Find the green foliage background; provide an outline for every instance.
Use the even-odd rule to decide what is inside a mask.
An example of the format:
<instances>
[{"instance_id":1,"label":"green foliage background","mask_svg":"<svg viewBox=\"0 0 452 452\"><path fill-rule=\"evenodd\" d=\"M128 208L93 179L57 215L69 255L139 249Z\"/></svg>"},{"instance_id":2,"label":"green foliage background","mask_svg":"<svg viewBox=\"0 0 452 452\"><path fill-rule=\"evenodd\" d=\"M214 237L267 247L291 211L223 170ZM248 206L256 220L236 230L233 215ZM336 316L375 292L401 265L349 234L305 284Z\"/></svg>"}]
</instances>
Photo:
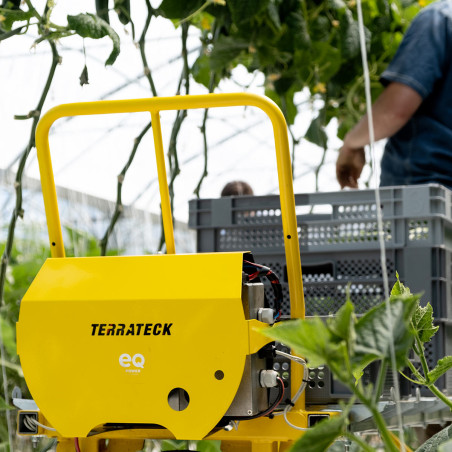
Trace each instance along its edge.
<instances>
[{"instance_id":1,"label":"green foliage background","mask_svg":"<svg viewBox=\"0 0 452 452\"><path fill-rule=\"evenodd\" d=\"M177 24L183 17L191 17L191 22L201 30L204 49L191 70L196 81L208 87L210 74L214 72L216 85L223 78L229 77L233 68L240 64L244 65L249 72L260 71L265 75L266 95L276 101L284 112L288 124L292 126L300 107L294 103L294 95L306 87L313 97L324 100L324 106L308 130L306 138L322 147L326 147L326 136L323 129L332 118L337 118L339 125L338 135L342 138L346 132L365 111L365 104L357 17L355 0L246 0L208 1L205 9L206 2L199 0L180 2L176 0L163 0L159 8L159 13L171 19ZM421 8L420 3L410 0L365 0L362 4L373 95L377 96L381 89L378 78L393 56L409 23Z\"/></svg>"}]
</instances>

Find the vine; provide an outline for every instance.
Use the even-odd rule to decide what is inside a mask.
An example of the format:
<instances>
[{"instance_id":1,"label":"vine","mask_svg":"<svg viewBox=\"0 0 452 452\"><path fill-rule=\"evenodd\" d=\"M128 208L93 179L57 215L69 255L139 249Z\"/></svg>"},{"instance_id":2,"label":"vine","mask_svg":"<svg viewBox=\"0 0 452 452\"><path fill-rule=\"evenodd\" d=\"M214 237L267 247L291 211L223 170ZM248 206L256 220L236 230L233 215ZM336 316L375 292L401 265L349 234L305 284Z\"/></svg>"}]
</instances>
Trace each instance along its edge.
<instances>
[{"instance_id":1,"label":"vine","mask_svg":"<svg viewBox=\"0 0 452 452\"><path fill-rule=\"evenodd\" d=\"M169 180L168 187L170 198L171 210L173 214L175 192L174 194L174 184L177 177L180 173L180 169L177 148L177 139L183 123L187 115L187 110L177 110L176 117L172 127L168 149L167 153L169 165ZM181 74L176 92L176 95L180 95L183 83L185 86L185 94L188 95L190 90L190 74L187 56L187 43L189 24L186 22L181 25L182 32L181 35L181 53L183 64ZM162 227L161 236L158 249L162 251L165 240L164 235L163 224Z\"/></svg>"},{"instance_id":2,"label":"vine","mask_svg":"<svg viewBox=\"0 0 452 452\"><path fill-rule=\"evenodd\" d=\"M123 212L122 195L122 187L128 170L132 164L139 146L146 133L152 128L152 121L150 121L143 129L139 135L134 140L132 150L126 163L119 175L117 177L117 196L114 211L109 224L104 235L100 241L101 255L105 256L107 252L108 241L113 231L116 224ZM151 92L154 97L158 96L150 68L147 61L146 52L146 37L152 18L155 14L155 10L151 6L150 0L145 0L147 10L147 14L144 26L139 40L138 45L143 66L143 72L149 84ZM133 26L133 30L135 28L130 18L130 14L127 15Z\"/></svg>"}]
</instances>

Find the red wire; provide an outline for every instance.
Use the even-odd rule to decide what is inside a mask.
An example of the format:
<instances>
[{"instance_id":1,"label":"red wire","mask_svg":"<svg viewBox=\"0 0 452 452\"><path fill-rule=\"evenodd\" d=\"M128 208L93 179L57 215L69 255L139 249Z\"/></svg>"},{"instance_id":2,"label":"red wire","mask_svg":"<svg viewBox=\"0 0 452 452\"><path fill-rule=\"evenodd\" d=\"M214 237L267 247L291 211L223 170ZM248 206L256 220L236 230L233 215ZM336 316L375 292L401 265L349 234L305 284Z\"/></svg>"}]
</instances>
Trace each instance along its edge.
<instances>
[{"instance_id":1,"label":"red wire","mask_svg":"<svg viewBox=\"0 0 452 452\"><path fill-rule=\"evenodd\" d=\"M254 273L250 275L249 274L249 279L250 281L256 278L259 274L259 272L256 272Z\"/></svg>"},{"instance_id":2,"label":"red wire","mask_svg":"<svg viewBox=\"0 0 452 452\"><path fill-rule=\"evenodd\" d=\"M279 377L277 377L278 382L279 381L281 392L281 394L278 401L269 409L261 413L258 417L268 416L270 414L278 407L282 400L284 396L284 384L283 380Z\"/></svg>"},{"instance_id":3,"label":"red wire","mask_svg":"<svg viewBox=\"0 0 452 452\"><path fill-rule=\"evenodd\" d=\"M78 438L74 438L76 452L81 452L79 444L79 442Z\"/></svg>"},{"instance_id":4,"label":"red wire","mask_svg":"<svg viewBox=\"0 0 452 452\"><path fill-rule=\"evenodd\" d=\"M281 402L284 396L284 381L279 377L277 377L277 379L279 382L281 386L282 392L281 390L281 394L277 404L275 404L275 407L271 410L269 414L275 410Z\"/></svg>"}]
</instances>

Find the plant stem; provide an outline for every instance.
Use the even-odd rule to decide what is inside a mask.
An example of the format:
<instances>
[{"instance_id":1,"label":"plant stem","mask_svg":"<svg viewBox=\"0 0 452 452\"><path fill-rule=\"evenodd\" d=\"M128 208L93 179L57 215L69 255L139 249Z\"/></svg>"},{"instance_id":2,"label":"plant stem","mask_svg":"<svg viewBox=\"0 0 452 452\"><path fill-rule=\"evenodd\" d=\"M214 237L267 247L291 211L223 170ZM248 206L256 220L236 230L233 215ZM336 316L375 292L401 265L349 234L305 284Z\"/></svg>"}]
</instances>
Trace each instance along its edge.
<instances>
[{"instance_id":1,"label":"plant stem","mask_svg":"<svg viewBox=\"0 0 452 452\"><path fill-rule=\"evenodd\" d=\"M20 34L23 29L27 27L28 26L24 25L17 28L7 32L0 34L0 41L2 41L16 35Z\"/></svg>"},{"instance_id":2,"label":"plant stem","mask_svg":"<svg viewBox=\"0 0 452 452\"><path fill-rule=\"evenodd\" d=\"M370 411L373 417L377 427L384 442L386 446L385 450L393 452L399 452L392 439L389 431L383 418L381 414L378 410L377 405L373 399L368 399L360 390L358 386L356 387L352 387L350 388L353 392L358 398Z\"/></svg>"},{"instance_id":3,"label":"plant stem","mask_svg":"<svg viewBox=\"0 0 452 452\"><path fill-rule=\"evenodd\" d=\"M52 51L52 60L50 70L44 88L37 106L34 110L39 113L34 115L30 133L29 142L23 152L19 164L14 185L16 193L16 204L14 209L12 215L8 229L8 233L1 262L0 273L0 292L1 304L4 305L4 301L3 297L6 271L11 255L15 232L16 223L19 217L22 218L24 213L22 205L22 178L26 162L31 150L35 145L35 132L42 108L48 93L55 73L56 68L60 58L57 52L55 42L48 41Z\"/></svg>"},{"instance_id":4,"label":"plant stem","mask_svg":"<svg viewBox=\"0 0 452 452\"><path fill-rule=\"evenodd\" d=\"M203 172L199 181L194 191L194 193L198 199L200 196L200 191L203 180L207 177L208 173L208 146L207 141L206 126L208 115L208 109L205 109L203 119L202 125L200 129L203 137L203 145L204 165Z\"/></svg>"},{"instance_id":5,"label":"plant stem","mask_svg":"<svg viewBox=\"0 0 452 452\"><path fill-rule=\"evenodd\" d=\"M203 136L203 145L204 165L203 172L199 181L196 188L195 187L194 193L198 199L200 196L200 191L202 184L204 180L208 175L208 154L207 133L206 124L207 126L208 113L208 109L205 109L204 114L202 125L200 129ZM216 75L216 73L211 70L210 74L208 90L210 94L214 91ZM218 38L221 27L215 22L212 27L213 32L212 33L213 37L212 39L212 43L216 42Z\"/></svg>"},{"instance_id":6,"label":"plant stem","mask_svg":"<svg viewBox=\"0 0 452 452\"><path fill-rule=\"evenodd\" d=\"M135 139L132 150L126 163L122 170L118 176L117 189L117 197L115 206L115 210L110 221L110 223L103 237L100 242L101 251L101 255L105 256L107 251L108 241L118 220L123 212L122 195L122 187L127 172L133 161L141 141L152 126L152 122L149 122ZM154 97L157 97L157 93L150 68L148 66L145 49L145 41L151 20L155 12L151 5L149 0L146 0L147 12L147 17L139 41L139 49L144 69L144 73L149 83L151 91Z\"/></svg>"},{"instance_id":7,"label":"plant stem","mask_svg":"<svg viewBox=\"0 0 452 452\"><path fill-rule=\"evenodd\" d=\"M152 18L154 14L154 10L150 4L150 0L146 0L147 11L148 9L146 21L141 35L139 41L139 48L144 68L144 73L149 82L152 93L154 97L158 96L153 79L147 60L145 50L145 40L148 29Z\"/></svg>"},{"instance_id":8,"label":"plant stem","mask_svg":"<svg viewBox=\"0 0 452 452\"><path fill-rule=\"evenodd\" d=\"M406 361L408 365L408 366L412 372L419 381L419 384L426 385L427 385L427 383L425 379L416 368L408 358Z\"/></svg>"},{"instance_id":9,"label":"plant stem","mask_svg":"<svg viewBox=\"0 0 452 452\"><path fill-rule=\"evenodd\" d=\"M417 332L416 331L415 337L415 341L417 346L419 350L419 354L417 351L418 356L419 356L423 371L426 382L429 383L429 379L428 375L429 373L429 369L428 364L425 357L424 348L422 343Z\"/></svg>"},{"instance_id":10,"label":"plant stem","mask_svg":"<svg viewBox=\"0 0 452 452\"><path fill-rule=\"evenodd\" d=\"M167 155L168 155L170 179L168 186L170 198L171 210L173 214L174 200L174 183L176 178L179 174L180 170L177 149L177 139L182 125L187 115L187 110L178 110L171 132L170 141ZM183 82L185 81L185 94L188 95L190 86L189 81L189 69L187 55L187 43L189 24L183 22L182 27L181 41L182 39L182 51L183 67L177 90L175 95L180 95ZM161 250L165 241L163 227L162 229L159 246L159 250Z\"/></svg>"},{"instance_id":11,"label":"plant stem","mask_svg":"<svg viewBox=\"0 0 452 452\"><path fill-rule=\"evenodd\" d=\"M365 405L370 410L387 449L394 452L400 452L394 443L389 431L383 418L381 414L373 403L369 403Z\"/></svg>"},{"instance_id":12,"label":"plant stem","mask_svg":"<svg viewBox=\"0 0 452 452\"><path fill-rule=\"evenodd\" d=\"M200 192L201 186L204 180L208 174L208 151L207 136L207 132L206 128L208 116L208 109L205 109L203 119L202 125L200 129L203 136L203 143L204 165L203 172L199 181L196 188L195 187L194 193L198 199L200 196ZM212 72L210 75L209 86L209 93L213 93L213 89L215 80L215 73Z\"/></svg>"},{"instance_id":13,"label":"plant stem","mask_svg":"<svg viewBox=\"0 0 452 452\"><path fill-rule=\"evenodd\" d=\"M34 7L31 2L31 0L25 0L26 5L27 3L27 7L28 7L30 12L33 13L34 17L41 21L43 19Z\"/></svg>"},{"instance_id":14,"label":"plant stem","mask_svg":"<svg viewBox=\"0 0 452 452\"><path fill-rule=\"evenodd\" d=\"M446 395L441 392L433 383L429 384L427 381L427 379L422 377L422 376L414 366L408 359L407 361L408 365L415 376L420 380L419 384L426 386L432 393L442 401L449 407L450 407L452 411L452 401L447 398Z\"/></svg>"},{"instance_id":15,"label":"plant stem","mask_svg":"<svg viewBox=\"0 0 452 452\"><path fill-rule=\"evenodd\" d=\"M386 360L382 360L381 363L378 375L377 383L375 387L374 401L375 405L378 401L381 395L383 388L385 380L387 368L387 364Z\"/></svg>"},{"instance_id":16,"label":"plant stem","mask_svg":"<svg viewBox=\"0 0 452 452\"><path fill-rule=\"evenodd\" d=\"M411 382L415 384L421 385L424 384L419 381L413 379L404 374L402 371L399 371L400 374L405 378Z\"/></svg>"},{"instance_id":17,"label":"plant stem","mask_svg":"<svg viewBox=\"0 0 452 452\"><path fill-rule=\"evenodd\" d=\"M4 289L6 277L6 270L10 260L15 233L15 229L18 218L22 218L24 213L22 205L22 178L26 162L31 150L35 145L35 132L42 108L50 88L55 73L56 67L60 60L54 41L48 41L52 51L52 60L50 70L42 93L37 106L35 110L40 113L32 117L33 121L31 129L29 141L21 157L18 168L14 185L16 193L16 202L9 225L5 247L1 261L0 272L0 294L1 304L4 305ZM10 448L13 449L12 436L11 415L8 409L6 413ZM3 385L6 404L9 404L8 387L6 376L3 366ZM5 361L5 352L2 334L0 329L0 350L1 360Z\"/></svg>"},{"instance_id":18,"label":"plant stem","mask_svg":"<svg viewBox=\"0 0 452 452\"><path fill-rule=\"evenodd\" d=\"M350 440L358 444L361 448L363 450L367 452L373 452L376 450L375 449L363 441L361 438L354 434L350 432L347 432L343 435L346 437Z\"/></svg>"},{"instance_id":19,"label":"plant stem","mask_svg":"<svg viewBox=\"0 0 452 452\"><path fill-rule=\"evenodd\" d=\"M428 386L428 387L431 392L442 401L452 410L452 401L447 398L445 394L444 394L433 384L432 384Z\"/></svg>"},{"instance_id":20,"label":"plant stem","mask_svg":"<svg viewBox=\"0 0 452 452\"><path fill-rule=\"evenodd\" d=\"M111 219L108 227L103 237L100 242L101 251L101 255L105 257L107 250L108 240L112 233L116 223L123 211L122 196L122 187L125 176L129 168L133 161L138 148L143 138L152 126L152 122L149 122L137 137L135 138L133 147L131 153L127 162L118 176L117 189L117 197L116 201L115 210Z\"/></svg>"},{"instance_id":21,"label":"plant stem","mask_svg":"<svg viewBox=\"0 0 452 452\"><path fill-rule=\"evenodd\" d=\"M178 22L178 25L181 25L189 21L198 14L202 12L205 9L211 4L213 3L213 0L206 0L204 4L197 10L188 16Z\"/></svg>"}]
</instances>

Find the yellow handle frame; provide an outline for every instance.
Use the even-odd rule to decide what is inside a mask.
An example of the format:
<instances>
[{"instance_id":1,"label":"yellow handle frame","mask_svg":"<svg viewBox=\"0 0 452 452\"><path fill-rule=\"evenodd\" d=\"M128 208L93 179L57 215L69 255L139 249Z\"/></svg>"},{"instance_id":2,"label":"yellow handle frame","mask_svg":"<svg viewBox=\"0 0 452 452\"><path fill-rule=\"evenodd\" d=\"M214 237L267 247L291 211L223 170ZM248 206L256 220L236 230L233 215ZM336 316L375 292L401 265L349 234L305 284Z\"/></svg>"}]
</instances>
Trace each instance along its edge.
<instances>
[{"instance_id":1,"label":"yellow handle frame","mask_svg":"<svg viewBox=\"0 0 452 452\"><path fill-rule=\"evenodd\" d=\"M150 112L154 139L164 232L168 254L175 254L174 234L160 122L160 111L223 107L250 106L259 108L266 113L271 121L274 133L282 219L287 269L291 304L291 313L293 318L304 318L305 311L298 236L289 148L286 122L281 111L274 102L265 97L246 93L230 93L225 94L215 94L167 97L129 100L120 100L65 104L50 109L40 120L36 132L36 144L48 229L51 252L52 257L65 257L65 253L61 227L49 145L49 131L55 120L68 116L142 112Z\"/></svg>"}]
</instances>

